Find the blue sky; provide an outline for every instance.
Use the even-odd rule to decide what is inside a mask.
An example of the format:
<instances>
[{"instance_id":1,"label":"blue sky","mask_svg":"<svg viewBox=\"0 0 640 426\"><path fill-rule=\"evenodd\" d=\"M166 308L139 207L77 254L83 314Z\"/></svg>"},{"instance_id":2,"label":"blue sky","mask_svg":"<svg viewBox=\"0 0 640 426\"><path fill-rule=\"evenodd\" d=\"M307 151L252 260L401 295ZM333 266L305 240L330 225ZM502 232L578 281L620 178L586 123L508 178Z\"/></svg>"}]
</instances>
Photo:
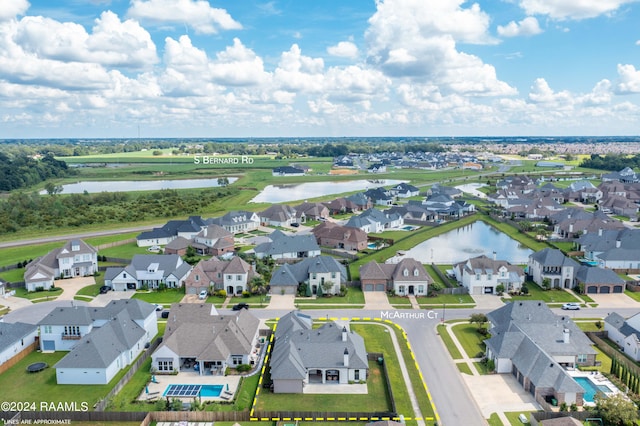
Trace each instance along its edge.
<instances>
[{"instance_id":1,"label":"blue sky","mask_svg":"<svg viewBox=\"0 0 640 426\"><path fill-rule=\"evenodd\" d=\"M499 0L470 2L459 0L322 0L229 1L225 0L1 0L0 5L0 138L60 137L137 137L173 137L345 136L640 135L640 2L631 0Z\"/></svg>"}]
</instances>

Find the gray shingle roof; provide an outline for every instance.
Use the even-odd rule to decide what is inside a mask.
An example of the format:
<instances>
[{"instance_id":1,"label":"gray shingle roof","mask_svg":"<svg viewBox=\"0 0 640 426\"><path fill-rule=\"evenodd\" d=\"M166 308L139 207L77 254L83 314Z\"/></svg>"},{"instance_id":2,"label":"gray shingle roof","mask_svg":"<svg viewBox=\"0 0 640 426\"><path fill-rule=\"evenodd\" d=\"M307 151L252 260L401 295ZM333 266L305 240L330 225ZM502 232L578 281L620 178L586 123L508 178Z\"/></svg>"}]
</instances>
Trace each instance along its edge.
<instances>
[{"instance_id":1,"label":"gray shingle roof","mask_svg":"<svg viewBox=\"0 0 640 426\"><path fill-rule=\"evenodd\" d=\"M289 236L275 230L270 236L272 242L263 243L255 247L255 253L260 253L266 256L282 255L288 253L296 253L320 250L314 235L310 234Z\"/></svg>"},{"instance_id":2,"label":"gray shingle roof","mask_svg":"<svg viewBox=\"0 0 640 426\"><path fill-rule=\"evenodd\" d=\"M580 282L586 284L611 284L624 285L626 282L610 269L608 269L583 265L578 270L576 274L576 279Z\"/></svg>"},{"instance_id":3,"label":"gray shingle roof","mask_svg":"<svg viewBox=\"0 0 640 426\"><path fill-rule=\"evenodd\" d=\"M272 286L296 286L309 278L309 274L314 273L324 273L335 272L340 274L340 279L343 284L346 280L346 268L334 258L329 256L315 256L317 257L307 258L294 264L285 264L278 268L273 272L270 284Z\"/></svg>"},{"instance_id":4,"label":"gray shingle roof","mask_svg":"<svg viewBox=\"0 0 640 426\"><path fill-rule=\"evenodd\" d=\"M36 325L28 324L20 322L10 323L0 322L0 352L14 343L28 335L36 331L37 327Z\"/></svg>"},{"instance_id":5,"label":"gray shingle roof","mask_svg":"<svg viewBox=\"0 0 640 426\"><path fill-rule=\"evenodd\" d=\"M546 249L541 250L530 255L530 257L542 265L550 267L553 266L561 267L562 266L572 266L577 269L580 265L572 259L566 256L558 249L544 248Z\"/></svg>"}]
</instances>

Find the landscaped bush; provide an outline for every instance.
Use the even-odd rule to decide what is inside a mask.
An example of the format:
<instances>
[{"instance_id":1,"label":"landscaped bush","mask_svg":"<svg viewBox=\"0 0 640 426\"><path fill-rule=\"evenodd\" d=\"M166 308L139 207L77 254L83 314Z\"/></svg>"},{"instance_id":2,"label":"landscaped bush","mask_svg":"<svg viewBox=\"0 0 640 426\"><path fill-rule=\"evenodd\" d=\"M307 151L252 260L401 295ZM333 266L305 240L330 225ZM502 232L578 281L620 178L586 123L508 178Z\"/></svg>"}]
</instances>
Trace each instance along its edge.
<instances>
[{"instance_id":1,"label":"landscaped bush","mask_svg":"<svg viewBox=\"0 0 640 426\"><path fill-rule=\"evenodd\" d=\"M214 293L214 296L222 298L226 298L227 294L226 290L222 289L218 290Z\"/></svg>"},{"instance_id":2,"label":"landscaped bush","mask_svg":"<svg viewBox=\"0 0 640 426\"><path fill-rule=\"evenodd\" d=\"M250 292L245 290L245 291L242 292L242 297L247 298L248 298L252 295L251 294Z\"/></svg>"},{"instance_id":3,"label":"landscaped bush","mask_svg":"<svg viewBox=\"0 0 640 426\"><path fill-rule=\"evenodd\" d=\"M251 366L247 364L241 364L237 366L236 369L239 372L244 372L249 371L251 370Z\"/></svg>"}]
</instances>

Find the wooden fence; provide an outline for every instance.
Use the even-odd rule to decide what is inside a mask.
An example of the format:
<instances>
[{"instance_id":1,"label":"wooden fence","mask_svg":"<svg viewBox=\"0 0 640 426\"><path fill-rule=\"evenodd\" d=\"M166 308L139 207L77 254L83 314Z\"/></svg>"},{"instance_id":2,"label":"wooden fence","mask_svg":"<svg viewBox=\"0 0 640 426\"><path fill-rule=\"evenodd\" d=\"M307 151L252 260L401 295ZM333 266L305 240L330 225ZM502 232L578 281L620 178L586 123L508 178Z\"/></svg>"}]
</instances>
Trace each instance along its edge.
<instances>
[{"instance_id":1,"label":"wooden fence","mask_svg":"<svg viewBox=\"0 0 640 426\"><path fill-rule=\"evenodd\" d=\"M328 248L324 247L321 247L321 251L323 254L327 254L350 260L356 260L358 259L358 255L353 253L346 252L346 251Z\"/></svg>"},{"instance_id":2,"label":"wooden fence","mask_svg":"<svg viewBox=\"0 0 640 426\"><path fill-rule=\"evenodd\" d=\"M1 365L0 366L0 375L6 371L28 355L33 352L39 347L39 342L37 338L36 341L30 345L29 345L24 349L8 360Z\"/></svg>"},{"instance_id":3,"label":"wooden fence","mask_svg":"<svg viewBox=\"0 0 640 426\"><path fill-rule=\"evenodd\" d=\"M135 362L128 371L118 382L110 392L100 401L94 406L95 411L104 411L112 398L125 386L142 365L152 354L162 341L162 337L158 337Z\"/></svg>"},{"instance_id":4,"label":"wooden fence","mask_svg":"<svg viewBox=\"0 0 640 426\"><path fill-rule=\"evenodd\" d=\"M614 358L621 364L627 367L631 371L640 377L640 368L635 362L630 359L622 352L611 346L602 339L607 338L608 334L606 331L602 331L598 332L584 332L598 347L601 350L612 358Z\"/></svg>"},{"instance_id":5,"label":"wooden fence","mask_svg":"<svg viewBox=\"0 0 640 426\"><path fill-rule=\"evenodd\" d=\"M107 243L95 246L96 249L99 250L114 247L123 245L138 241L135 239L137 238L131 238L129 239Z\"/></svg>"},{"instance_id":6,"label":"wooden fence","mask_svg":"<svg viewBox=\"0 0 640 426\"><path fill-rule=\"evenodd\" d=\"M367 354L368 361L374 361L379 362L379 359L382 359L383 374L386 386L387 394L388 392L391 408L391 412L395 413L397 412L396 407L395 399L393 393L391 383L388 372L387 367L386 359L382 353L376 353L372 352Z\"/></svg>"}]
</instances>

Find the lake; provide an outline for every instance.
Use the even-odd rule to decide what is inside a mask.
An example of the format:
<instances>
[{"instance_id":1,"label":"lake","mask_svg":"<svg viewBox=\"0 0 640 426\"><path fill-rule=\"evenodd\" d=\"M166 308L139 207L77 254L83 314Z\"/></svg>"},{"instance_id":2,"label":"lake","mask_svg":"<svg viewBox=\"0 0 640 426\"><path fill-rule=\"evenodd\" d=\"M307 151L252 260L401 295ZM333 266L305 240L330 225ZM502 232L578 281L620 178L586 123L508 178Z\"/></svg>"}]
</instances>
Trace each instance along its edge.
<instances>
[{"instance_id":1,"label":"lake","mask_svg":"<svg viewBox=\"0 0 640 426\"><path fill-rule=\"evenodd\" d=\"M406 257L411 257L425 264L433 263L438 264L454 264L483 254L492 258L495 250L497 260L505 260L513 264L527 264L529 255L534 252L523 246L518 242L507 235L499 231L482 221L477 221L471 224L448 232L437 237L432 238L419 244L406 252Z\"/></svg>"},{"instance_id":2,"label":"lake","mask_svg":"<svg viewBox=\"0 0 640 426\"><path fill-rule=\"evenodd\" d=\"M63 185L63 189L62 194L84 193L85 190L89 193L112 192L149 191L168 189L185 189L196 188L219 187L218 178L210 178L208 179L159 180L139 181L82 181L72 184ZM238 178L229 176L228 180L230 184L236 181ZM39 194L47 194L44 190Z\"/></svg>"},{"instance_id":3,"label":"lake","mask_svg":"<svg viewBox=\"0 0 640 426\"><path fill-rule=\"evenodd\" d=\"M358 191L366 191L367 189L394 185L408 181L385 179L381 179L375 181L363 180L359 180L331 182L312 182L296 184L268 185L264 189L260 194L253 198L250 202L278 203L285 202L310 199L327 195Z\"/></svg>"}]
</instances>

